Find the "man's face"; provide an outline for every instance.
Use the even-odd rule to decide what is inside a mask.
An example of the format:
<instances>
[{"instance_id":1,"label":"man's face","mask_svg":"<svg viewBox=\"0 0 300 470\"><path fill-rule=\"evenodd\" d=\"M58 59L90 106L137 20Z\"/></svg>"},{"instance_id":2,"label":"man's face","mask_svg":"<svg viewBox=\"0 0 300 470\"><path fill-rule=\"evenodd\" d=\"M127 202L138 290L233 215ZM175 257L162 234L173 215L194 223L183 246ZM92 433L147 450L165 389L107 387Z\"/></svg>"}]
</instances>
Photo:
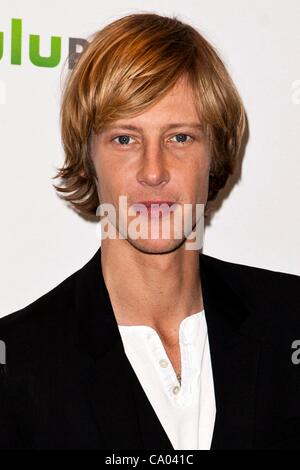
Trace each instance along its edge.
<instances>
[{"instance_id":1,"label":"man's face","mask_svg":"<svg viewBox=\"0 0 300 470\"><path fill-rule=\"evenodd\" d=\"M115 226L119 238L119 231L131 246L145 253L167 253L180 247L185 240L183 220L183 209L185 204L192 204L193 211L188 210L192 215L193 227L196 219L195 204L207 204L210 159L204 132L196 110L194 97L191 87L185 79L177 82L174 88L155 105L140 115L115 121L92 138L92 156L98 180L98 191L100 203L111 203L115 208L117 217ZM149 212L128 216L127 210L131 206L142 201L171 201L176 203L169 215L160 215L154 219ZM146 239L131 237L129 232L124 234L118 220L127 220L127 226L138 217L148 226ZM166 222L170 221L170 236L167 238L162 235L162 222ZM119 196L127 196L127 208L119 210ZM158 228L155 238L151 237L151 226L153 231L155 224ZM180 211L182 218L175 217L176 211Z\"/></svg>"}]
</instances>

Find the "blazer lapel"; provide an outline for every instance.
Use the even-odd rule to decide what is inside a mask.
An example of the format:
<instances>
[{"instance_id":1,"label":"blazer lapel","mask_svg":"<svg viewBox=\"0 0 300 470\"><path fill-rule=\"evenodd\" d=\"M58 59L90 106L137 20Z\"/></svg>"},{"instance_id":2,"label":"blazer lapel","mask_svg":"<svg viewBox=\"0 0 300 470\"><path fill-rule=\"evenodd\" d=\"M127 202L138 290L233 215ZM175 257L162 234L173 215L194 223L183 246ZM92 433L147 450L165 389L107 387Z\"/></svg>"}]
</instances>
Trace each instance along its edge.
<instances>
[{"instance_id":1,"label":"blazer lapel","mask_svg":"<svg viewBox=\"0 0 300 470\"><path fill-rule=\"evenodd\" d=\"M259 325L253 324L251 315L245 304L236 293L232 285L228 284L227 274L226 270L230 269L229 265L206 255L200 254L200 273L204 305L208 331L214 383L216 406L216 417L211 449L249 449L253 446L255 417L255 397L256 381L261 343L259 339ZM225 270L223 274L219 270L221 264ZM235 272L236 277L240 275Z\"/></svg>"},{"instance_id":2,"label":"blazer lapel","mask_svg":"<svg viewBox=\"0 0 300 470\"><path fill-rule=\"evenodd\" d=\"M143 449L173 450L172 445L139 382L129 362L125 356L125 352L119 342L115 341L113 345L107 354L96 359L94 366L90 369L91 381L87 385L87 392L97 424L108 449L128 450Z\"/></svg>"},{"instance_id":3,"label":"blazer lapel","mask_svg":"<svg viewBox=\"0 0 300 470\"><path fill-rule=\"evenodd\" d=\"M75 283L75 295L76 309L79 320L78 326L80 338L78 347L86 353L90 359L89 368L85 385L86 395L90 403L92 412L101 436L100 446L109 449L125 450L130 449L161 449L172 450L173 448L148 399L126 355L103 276L101 266L101 248L80 271Z\"/></svg>"}]
</instances>

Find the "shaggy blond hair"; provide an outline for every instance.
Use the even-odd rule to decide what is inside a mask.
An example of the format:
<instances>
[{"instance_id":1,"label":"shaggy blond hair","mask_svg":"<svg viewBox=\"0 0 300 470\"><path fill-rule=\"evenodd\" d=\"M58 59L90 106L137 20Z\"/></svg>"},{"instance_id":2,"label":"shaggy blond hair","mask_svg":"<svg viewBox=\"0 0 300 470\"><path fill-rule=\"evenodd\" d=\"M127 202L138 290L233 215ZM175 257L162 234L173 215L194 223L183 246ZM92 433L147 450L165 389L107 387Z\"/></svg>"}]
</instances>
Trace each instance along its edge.
<instances>
[{"instance_id":1,"label":"shaggy blond hair","mask_svg":"<svg viewBox=\"0 0 300 470\"><path fill-rule=\"evenodd\" d=\"M61 178L61 185L53 185L63 199L69 202L76 211L84 214L95 215L99 202L97 187L97 177L90 153L90 144L92 132L98 133L104 125L119 118L136 116L160 100L175 84L179 78L186 75L193 90L199 116L203 123L208 140L211 158L209 181L208 201L213 200L234 169L245 128L245 111L240 97L234 84L216 50L196 29L174 17L167 17L152 13L134 13L116 20L94 34L67 79L63 91L60 114L62 142L65 154L64 165L58 169L54 178Z\"/></svg>"}]
</instances>

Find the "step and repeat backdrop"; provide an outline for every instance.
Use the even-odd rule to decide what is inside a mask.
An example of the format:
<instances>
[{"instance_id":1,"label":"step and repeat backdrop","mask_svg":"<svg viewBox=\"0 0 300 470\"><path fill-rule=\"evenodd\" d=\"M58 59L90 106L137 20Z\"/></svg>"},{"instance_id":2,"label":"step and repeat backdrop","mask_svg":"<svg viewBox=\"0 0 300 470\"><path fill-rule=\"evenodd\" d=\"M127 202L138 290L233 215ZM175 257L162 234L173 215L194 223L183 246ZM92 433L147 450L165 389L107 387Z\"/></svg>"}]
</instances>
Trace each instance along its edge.
<instances>
[{"instance_id":1,"label":"step and repeat backdrop","mask_svg":"<svg viewBox=\"0 0 300 470\"><path fill-rule=\"evenodd\" d=\"M99 224L80 216L69 208L57 195L53 187L56 168L62 165L64 157L61 142L59 123L59 107L64 80L92 34L112 21L129 13L147 11L167 15L173 15L197 28L216 48L227 67L240 93L246 109L248 122L248 140L240 165L216 201L213 214L205 232L203 252L225 260L291 273L300 274L300 154L299 150L300 128L300 3L296 0L280 1L268 0L184 1L133 1L113 0L106 2L87 0L83 2L22 0L4 1L0 10L0 164L1 172L0 195L1 218L0 251L0 316L6 315L30 303L48 291L88 261L100 244Z\"/></svg>"}]
</instances>

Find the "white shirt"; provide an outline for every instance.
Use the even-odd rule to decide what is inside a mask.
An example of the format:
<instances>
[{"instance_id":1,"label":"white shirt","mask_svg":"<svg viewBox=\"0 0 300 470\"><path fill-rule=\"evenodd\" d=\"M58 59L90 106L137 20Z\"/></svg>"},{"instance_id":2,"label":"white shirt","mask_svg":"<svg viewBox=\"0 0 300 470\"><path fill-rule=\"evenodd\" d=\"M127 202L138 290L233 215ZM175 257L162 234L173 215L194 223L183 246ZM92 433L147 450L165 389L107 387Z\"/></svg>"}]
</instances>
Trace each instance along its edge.
<instances>
[{"instance_id":1,"label":"white shirt","mask_svg":"<svg viewBox=\"0 0 300 470\"><path fill-rule=\"evenodd\" d=\"M175 450L210 450L216 410L209 344L204 310L187 317L181 321L179 329L179 340L181 359L181 386L175 372L157 332L152 327L144 325L118 325L126 354L151 404Z\"/></svg>"}]
</instances>

